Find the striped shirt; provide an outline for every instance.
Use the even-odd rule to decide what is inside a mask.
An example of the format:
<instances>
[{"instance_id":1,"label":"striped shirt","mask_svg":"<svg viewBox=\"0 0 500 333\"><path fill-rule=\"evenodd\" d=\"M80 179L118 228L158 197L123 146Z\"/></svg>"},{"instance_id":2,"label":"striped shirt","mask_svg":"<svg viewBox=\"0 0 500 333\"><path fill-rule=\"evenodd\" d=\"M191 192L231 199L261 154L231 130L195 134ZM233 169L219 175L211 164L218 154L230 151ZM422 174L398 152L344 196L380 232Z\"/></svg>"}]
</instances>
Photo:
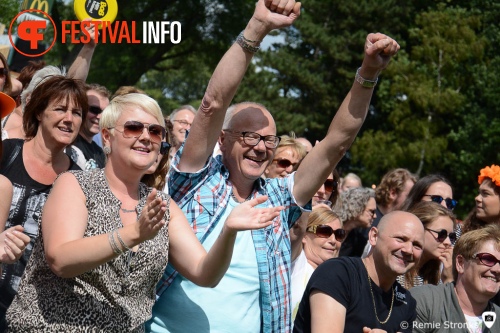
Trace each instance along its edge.
<instances>
[{"instance_id":1,"label":"striped shirt","mask_svg":"<svg viewBox=\"0 0 500 333\"><path fill-rule=\"evenodd\" d=\"M291 332L290 284L291 274L291 247L289 235L289 230L298 219L303 211L307 211L311 209L310 201L303 209L296 204L292 194L295 173L285 178L267 179L258 179L255 184L253 198L259 195L269 195L268 200L257 207L272 207L281 206L285 207L271 225L265 228L252 231L252 238L255 246L261 291L260 295L262 319L261 332ZM222 163L222 156L211 157L206 166L201 170L195 173L183 173L176 168L182 153L182 147L174 159L168 181L170 194L185 214L198 239L202 244L217 223L225 223L220 219L228 205L229 199L233 189L232 184L229 180L229 172ZM157 287L157 297L161 297L178 274L173 267L169 264ZM163 297L169 297L167 292Z\"/></svg>"}]
</instances>

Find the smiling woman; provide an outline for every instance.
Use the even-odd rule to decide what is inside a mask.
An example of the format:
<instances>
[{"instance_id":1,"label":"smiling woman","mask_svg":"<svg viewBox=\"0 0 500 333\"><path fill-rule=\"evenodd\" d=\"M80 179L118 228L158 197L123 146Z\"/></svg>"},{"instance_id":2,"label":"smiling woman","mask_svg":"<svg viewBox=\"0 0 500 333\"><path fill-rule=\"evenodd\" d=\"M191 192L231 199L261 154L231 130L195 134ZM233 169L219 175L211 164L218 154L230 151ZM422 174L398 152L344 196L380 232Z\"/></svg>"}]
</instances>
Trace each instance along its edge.
<instances>
[{"instance_id":1,"label":"smiling woman","mask_svg":"<svg viewBox=\"0 0 500 333\"><path fill-rule=\"evenodd\" d=\"M13 186L13 198L6 227L20 226L24 227L24 232L32 239L21 259L13 264L3 265L3 274L0 279L0 321L4 319L5 311L9 306L17 291L21 277L32 252L33 245L38 235L38 221L47 196L57 175L68 170L75 170L79 169L64 152L65 147L75 139L87 109L87 99L84 88L83 83L61 76L55 76L48 79L34 90L30 101L27 105L23 117L24 129L27 137L26 141L19 139L8 139L3 141L2 163L0 169L0 173L9 179Z\"/></svg>"}]
</instances>

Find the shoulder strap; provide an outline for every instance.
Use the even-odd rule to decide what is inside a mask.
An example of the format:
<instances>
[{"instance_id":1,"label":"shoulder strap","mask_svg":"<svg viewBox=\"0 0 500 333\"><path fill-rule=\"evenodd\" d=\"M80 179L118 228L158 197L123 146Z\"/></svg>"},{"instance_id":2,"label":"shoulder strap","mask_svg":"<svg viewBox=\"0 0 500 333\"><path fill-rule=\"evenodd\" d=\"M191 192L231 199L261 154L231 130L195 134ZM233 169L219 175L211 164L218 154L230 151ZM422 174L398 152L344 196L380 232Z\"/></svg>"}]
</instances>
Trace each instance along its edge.
<instances>
[{"instance_id":1,"label":"shoulder strap","mask_svg":"<svg viewBox=\"0 0 500 333\"><path fill-rule=\"evenodd\" d=\"M17 157L21 149L23 141L21 140L20 144L16 144L9 157L5 165L4 169L6 170L10 167Z\"/></svg>"}]
</instances>

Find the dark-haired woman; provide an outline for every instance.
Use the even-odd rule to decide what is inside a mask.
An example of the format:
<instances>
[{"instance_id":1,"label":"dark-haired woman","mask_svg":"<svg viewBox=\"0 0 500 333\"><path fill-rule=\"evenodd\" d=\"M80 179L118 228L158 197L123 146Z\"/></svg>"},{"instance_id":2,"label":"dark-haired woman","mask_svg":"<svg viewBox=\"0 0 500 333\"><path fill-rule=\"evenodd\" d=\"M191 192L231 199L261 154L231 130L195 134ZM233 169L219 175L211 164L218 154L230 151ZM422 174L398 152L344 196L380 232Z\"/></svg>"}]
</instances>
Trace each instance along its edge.
<instances>
[{"instance_id":1,"label":"dark-haired woman","mask_svg":"<svg viewBox=\"0 0 500 333\"><path fill-rule=\"evenodd\" d=\"M83 83L60 76L55 76L48 79L34 90L26 107L23 117L23 125L27 140L13 139L3 141L3 149L0 173L9 179L13 186L13 198L6 227L20 226L24 227L24 232L32 239L22 257L15 264L3 264L3 273L0 279L0 320L2 320L16 293L25 268L32 251L34 243L38 235L38 220L49 192L57 176L64 171L80 169L64 152L65 147L73 142L79 131L82 120L85 116L88 108L88 104Z\"/></svg>"}]
</instances>

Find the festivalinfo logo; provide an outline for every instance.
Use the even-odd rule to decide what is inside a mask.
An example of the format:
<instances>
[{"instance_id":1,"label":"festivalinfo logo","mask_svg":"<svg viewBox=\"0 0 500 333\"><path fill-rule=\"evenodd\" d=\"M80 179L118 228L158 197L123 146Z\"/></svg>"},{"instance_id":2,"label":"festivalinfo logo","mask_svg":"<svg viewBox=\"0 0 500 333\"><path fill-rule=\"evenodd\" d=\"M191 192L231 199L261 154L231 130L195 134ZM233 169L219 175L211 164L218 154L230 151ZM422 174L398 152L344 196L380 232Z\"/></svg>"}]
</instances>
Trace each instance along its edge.
<instances>
[{"instance_id":1,"label":"festivalinfo logo","mask_svg":"<svg viewBox=\"0 0 500 333\"><path fill-rule=\"evenodd\" d=\"M62 21L60 31L62 43L81 44L91 43L93 37L95 44L162 44L166 43L179 44L182 39L182 30L181 23L177 21L145 21L141 22L131 21L109 21L96 19L92 16L90 21ZM28 57L38 57L46 53L54 46L58 33L58 29L49 14L42 10L34 8L20 12L11 22L8 33L11 45L20 53ZM14 39L16 30L18 38L28 42L30 51L21 51L16 45ZM51 41L49 46L41 52L37 43L44 40ZM137 36L137 28L142 24L142 36ZM101 9L100 14L107 13Z\"/></svg>"}]
</instances>

